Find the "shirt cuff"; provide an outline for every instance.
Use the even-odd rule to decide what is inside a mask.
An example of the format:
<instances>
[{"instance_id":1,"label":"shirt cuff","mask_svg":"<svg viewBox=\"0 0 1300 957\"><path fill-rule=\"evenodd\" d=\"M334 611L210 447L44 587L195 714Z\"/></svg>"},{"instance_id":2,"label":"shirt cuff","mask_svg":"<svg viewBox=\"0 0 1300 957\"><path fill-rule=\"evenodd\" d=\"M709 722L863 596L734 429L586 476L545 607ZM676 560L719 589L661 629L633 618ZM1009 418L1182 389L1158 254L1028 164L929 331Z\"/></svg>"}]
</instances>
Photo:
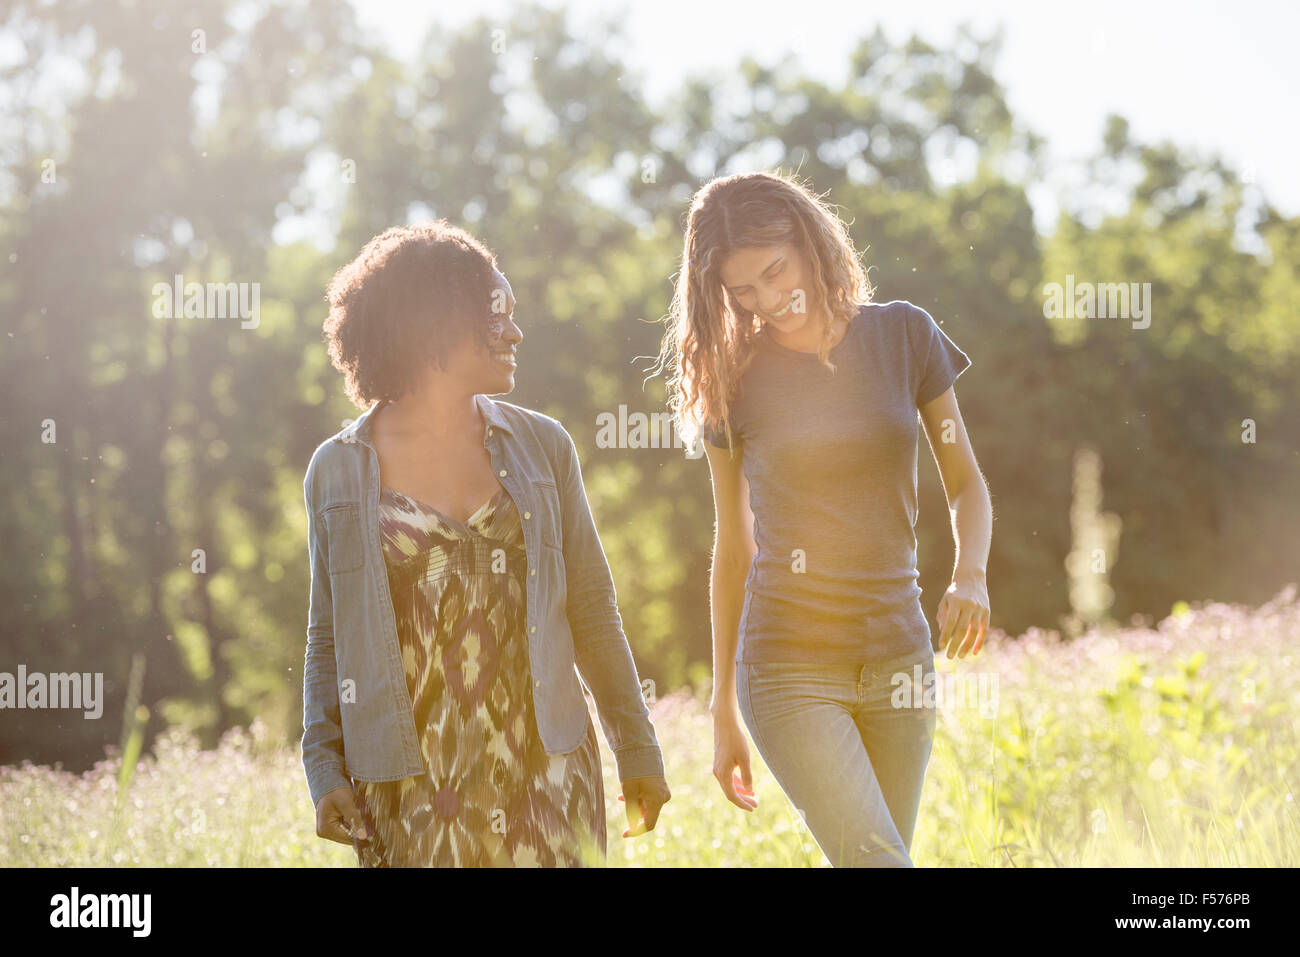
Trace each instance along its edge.
<instances>
[{"instance_id":1,"label":"shirt cuff","mask_svg":"<svg viewBox=\"0 0 1300 957\"><path fill-rule=\"evenodd\" d=\"M307 775L308 785L313 807L319 803L321 797L333 790L340 788L351 788L351 783L342 770L341 766L333 764L327 764L308 770Z\"/></svg>"},{"instance_id":2,"label":"shirt cuff","mask_svg":"<svg viewBox=\"0 0 1300 957\"><path fill-rule=\"evenodd\" d=\"M614 753L620 781L625 781L634 778L657 777L665 777L665 770L660 747L651 745L628 748Z\"/></svg>"}]
</instances>

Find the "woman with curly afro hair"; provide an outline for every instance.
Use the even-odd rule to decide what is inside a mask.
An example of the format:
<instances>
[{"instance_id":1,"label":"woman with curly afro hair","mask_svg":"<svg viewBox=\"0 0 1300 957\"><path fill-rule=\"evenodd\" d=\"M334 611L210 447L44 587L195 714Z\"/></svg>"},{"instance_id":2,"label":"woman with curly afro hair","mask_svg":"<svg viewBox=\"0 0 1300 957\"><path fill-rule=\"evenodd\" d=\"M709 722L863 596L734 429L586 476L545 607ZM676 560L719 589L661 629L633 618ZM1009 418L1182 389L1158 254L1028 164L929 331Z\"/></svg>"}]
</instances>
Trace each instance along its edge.
<instances>
[{"instance_id":1,"label":"woman with curly afro hair","mask_svg":"<svg viewBox=\"0 0 1300 957\"><path fill-rule=\"evenodd\" d=\"M606 816L598 744L578 676L590 687L606 738L616 757L631 836L652 828L669 794L659 747L618 612L612 579L587 502L574 442L555 418L491 397L513 391L522 332L514 320L515 297L492 252L466 232L442 221L428 225L390 228L373 239L330 282L325 335L349 398L366 412L316 449L304 480L312 571L304 692L303 758L320 837L353 845L362 866L576 866L604 861Z\"/></svg>"}]
</instances>

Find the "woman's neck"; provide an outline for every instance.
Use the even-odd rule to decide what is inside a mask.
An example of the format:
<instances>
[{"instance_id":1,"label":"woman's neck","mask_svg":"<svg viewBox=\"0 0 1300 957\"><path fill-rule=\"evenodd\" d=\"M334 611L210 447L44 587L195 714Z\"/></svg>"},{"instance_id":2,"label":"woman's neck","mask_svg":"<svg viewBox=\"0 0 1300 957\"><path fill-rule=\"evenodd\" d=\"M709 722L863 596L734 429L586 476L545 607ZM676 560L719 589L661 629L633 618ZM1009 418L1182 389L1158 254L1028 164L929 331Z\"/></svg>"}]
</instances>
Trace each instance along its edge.
<instances>
[{"instance_id":1,"label":"woman's neck","mask_svg":"<svg viewBox=\"0 0 1300 957\"><path fill-rule=\"evenodd\" d=\"M773 341L784 348L800 352L817 353L819 344L819 327L811 322L806 322L800 329L790 334L781 334L769 324L765 325L766 331ZM834 348L843 339L849 324L842 319L835 322L832 333L830 348Z\"/></svg>"},{"instance_id":2,"label":"woman's neck","mask_svg":"<svg viewBox=\"0 0 1300 957\"><path fill-rule=\"evenodd\" d=\"M388 400L377 416L383 423L383 429L390 434L416 435L441 441L464 436L483 435L485 424L474 394L467 394L461 391L426 386L411 391L397 399Z\"/></svg>"}]
</instances>

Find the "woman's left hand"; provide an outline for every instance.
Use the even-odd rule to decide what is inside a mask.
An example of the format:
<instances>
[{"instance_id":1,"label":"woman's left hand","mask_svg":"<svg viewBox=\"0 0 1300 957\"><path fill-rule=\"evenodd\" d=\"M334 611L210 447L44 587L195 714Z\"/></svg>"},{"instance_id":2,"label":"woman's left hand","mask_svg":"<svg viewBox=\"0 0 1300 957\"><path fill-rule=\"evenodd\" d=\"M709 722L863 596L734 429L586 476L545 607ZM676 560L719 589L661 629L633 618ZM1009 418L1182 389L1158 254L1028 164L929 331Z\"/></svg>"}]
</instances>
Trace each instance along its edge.
<instances>
[{"instance_id":1,"label":"woman's left hand","mask_svg":"<svg viewBox=\"0 0 1300 957\"><path fill-rule=\"evenodd\" d=\"M968 652L973 656L978 654L983 645L991 614L985 576L979 573L957 575L938 604L939 635L936 651L947 649L947 658L964 658Z\"/></svg>"}]
</instances>

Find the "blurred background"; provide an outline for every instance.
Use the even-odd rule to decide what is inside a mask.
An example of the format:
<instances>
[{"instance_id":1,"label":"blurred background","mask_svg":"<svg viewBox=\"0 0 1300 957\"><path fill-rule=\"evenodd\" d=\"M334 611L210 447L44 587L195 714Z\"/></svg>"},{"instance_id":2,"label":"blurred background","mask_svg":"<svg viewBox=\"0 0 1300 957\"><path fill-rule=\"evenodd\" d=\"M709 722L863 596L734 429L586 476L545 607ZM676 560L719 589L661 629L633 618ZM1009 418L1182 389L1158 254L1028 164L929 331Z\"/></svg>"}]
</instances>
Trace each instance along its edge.
<instances>
[{"instance_id":1,"label":"blurred background","mask_svg":"<svg viewBox=\"0 0 1300 957\"><path fill-rule=\"evenodd\" d=\"M0 670L104 672L104 714L0 711L0 765L26 760L80 771L121 748L147 752L165 728L188 728L205 747L256 718L268 739L290 749L299 738L309 572L301 479L314 448L355 415L322 344L325 283L372 236L390 225L446 217L495 249L517 297L523 340L514 402L557 416L573 434L639 669L662 694L686 686L707 691L710 647L707 587L713 516L707 464L677 448L601 448L597 416L663 412L664 380L652 374L691 194L715 175L762 168L796 172L843 211L882 301L905 298L927 309L974 362L956 390L997 516L988 573L995 627L1005 631L1148 627L1189 602L1264 603L1300 577L1300 178L1295 176L1297 94L1296 11L1263 4L1186 4L1144 12L1128 4L1089 4L1084 16L1000 2L965 20L959 5L499 4L65 0L6 4L0 36L0 389ZM938 473L922 441L918 533L923 607L932 620L953 563L952 533ZM1044 288L1079 282L1151 284L1150 323L1044 316ZM171 313L175 276L256 291L256 319Z\"/></svg>"}]
</instances>

